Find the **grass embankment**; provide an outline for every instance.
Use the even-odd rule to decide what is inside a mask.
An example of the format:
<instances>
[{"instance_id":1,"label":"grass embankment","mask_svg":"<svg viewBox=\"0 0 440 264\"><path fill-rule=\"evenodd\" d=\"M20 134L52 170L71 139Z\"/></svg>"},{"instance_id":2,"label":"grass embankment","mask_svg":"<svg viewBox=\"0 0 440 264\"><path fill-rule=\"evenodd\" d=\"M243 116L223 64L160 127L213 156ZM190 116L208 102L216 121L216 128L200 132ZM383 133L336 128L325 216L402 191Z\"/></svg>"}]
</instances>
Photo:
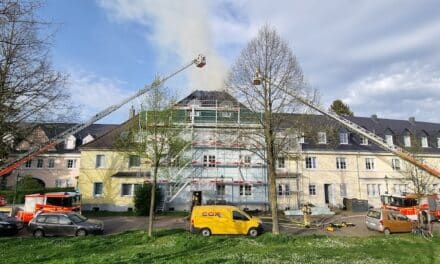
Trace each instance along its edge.
<instances>
[{"instance_id":1,"label":"grass embankment","mask_svg":"<svg viewBox=\"0 0 440 264\"><path fill-rule=\"evenodd\" d=\"M410 234L385 236L381 237L337 237L315 236L289 236L285 235L275 236L268 233L253 239L240 236L215 236L207 238L191 234L183 230L163 230L155 233L155 237L149 239L144 231L133 231L115 235L80 238L45 238L41 239L27 238L0 238L0 263L7 263L118 263L269 263L412 263L440 263L440 234L437 233L432 242L428 242L421 237Z\"/></svg>"}]
</instances>

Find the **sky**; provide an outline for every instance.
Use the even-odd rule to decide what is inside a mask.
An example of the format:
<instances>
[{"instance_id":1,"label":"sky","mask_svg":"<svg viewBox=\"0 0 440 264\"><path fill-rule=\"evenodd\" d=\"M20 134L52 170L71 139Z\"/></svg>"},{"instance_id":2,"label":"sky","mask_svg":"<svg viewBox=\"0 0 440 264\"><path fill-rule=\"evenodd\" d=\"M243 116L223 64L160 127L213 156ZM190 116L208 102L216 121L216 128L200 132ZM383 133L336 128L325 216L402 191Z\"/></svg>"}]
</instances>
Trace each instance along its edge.
<instances>
[{"instance_id":1,"label":"sky","mask_svg":"<svg viewBox=\"0 0 440 264\"><path fill-rule=\"evenodd\" d=\"M259 28L266 24L273 26L294 52L309 84L320 92L320 104L327 109L334 100L340 99L347 103L356 116L370 116L375 114L380 118L407 120L410 116L419 121L440 123L440 117L437 113L440 103L440 2L433 0L385 0L353 1L347 0L313 1L214 0L210 1L198 0L48 0L38 13L40 18L54 23L56 34L51 52L54 68L70 75L67 87L71 93L75 103L80 106L80 119L85 120L111 105L119 102L155 80L157 76L163 77L185 65L201 53L206 56L207 64L203 69L191 67L164 83L180 100L194 90L217 90L223 88L223 81L229 69L249 40L256 36ZM143 98L139 98L98 123L121 123L127 119L129 106L139 107Z\"/></svg>"}]
</instances>

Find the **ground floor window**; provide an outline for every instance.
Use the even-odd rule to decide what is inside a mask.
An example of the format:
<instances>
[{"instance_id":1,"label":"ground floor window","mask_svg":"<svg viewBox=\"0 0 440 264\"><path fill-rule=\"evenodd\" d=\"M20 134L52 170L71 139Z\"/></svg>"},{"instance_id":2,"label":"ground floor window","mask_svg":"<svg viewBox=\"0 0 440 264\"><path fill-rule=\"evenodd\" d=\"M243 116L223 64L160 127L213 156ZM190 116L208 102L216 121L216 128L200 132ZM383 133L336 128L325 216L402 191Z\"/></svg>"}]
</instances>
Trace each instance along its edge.
<instances>
[{"instance_id":1,"label":"ground floor window","mask_svg":"<svg viewBox=\"0 0 440 264\"><path fill-rule=\"evenodd\" d=\"M219 196L224 196L225 194L225 185L223 184L216 184L216 195Z\"/></svg>"},{"instance_id":2,"label":"ground floor window","mask_svg":"<svg viewBox=\"0 0 440 264\"><path fill-rule=\"evenodd\" d=\"M382 192L381 184L367 184L367 194L369 197L373 197L380 196Z\"/></svg>"},{"instance_id":3,"label":"ground floor window","mask_svg":"<svg viewBox=\"0 0 440 264\"><path fill-rule=\"evenodd\" d=\"M247 184L243 184L241 185L240 186L240 196L248 196L252 195L252 186Z\"/></svg>"},{"instance_id":4,"label":"ground floor window","mask_svg":"<svg viewBox=\"0 0 440 264\"><path fill-rule=\"evenodd\" d=\"M290 184L286 183L282 184L278 184L278 195L281 196L290 196L291 194L290 188Z\"/></svg>"},{"instance_id":5,"label":"ground floor window","mask_svg":"<svg viewBox=\"0 0 440 264\"><path fill-rule=\"evenodd\" d=\"M137 184L125 183L123 184L121 184L121 196L134 196L136 188L141 184Z\"/></svg>"},{"instance_id":6,"label":"ground floor window","mask_svg":"<svg viewBox=\"0 0 440 264\"><path fill-rule=\"evenodd\" d=\"M94 184L93 191L93 195L96 197L102 196L103 194L103 183L101 182L95 182Z\"/></svg>"},{"instance_id":7,"label":"ground floor window","mask_svg":"<svg viewBox=\"0 0 440 264\"><path fill-rule=\"evenodd\" d=\"M316 185L314 184L310 184L309 187L309 195L316 195Z\"/></svg>"}]
</instances>

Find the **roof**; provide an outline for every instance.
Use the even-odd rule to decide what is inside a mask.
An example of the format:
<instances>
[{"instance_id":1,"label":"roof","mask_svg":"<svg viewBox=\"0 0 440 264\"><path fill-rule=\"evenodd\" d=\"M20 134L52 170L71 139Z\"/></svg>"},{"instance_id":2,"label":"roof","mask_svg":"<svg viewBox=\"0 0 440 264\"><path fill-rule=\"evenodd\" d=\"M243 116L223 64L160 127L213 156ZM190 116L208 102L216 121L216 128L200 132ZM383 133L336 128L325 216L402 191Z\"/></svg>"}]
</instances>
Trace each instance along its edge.
<instances>
[{"instance_id":1,"label":"roof","mask_svg":"<svg viewBox=\"0 0 440 264\"><path fill-rule=\"evenodd\" d=\"M202 107L212 107L217 105L221 105L223 103L232 103L233 106L240 106L240 108L247 108L242 104L234 97L225 91L208 91L196 90L183 99L176 103L176 106L187 106L190 102L195 100L199 101Z\"/></svg>"}]
</instances>

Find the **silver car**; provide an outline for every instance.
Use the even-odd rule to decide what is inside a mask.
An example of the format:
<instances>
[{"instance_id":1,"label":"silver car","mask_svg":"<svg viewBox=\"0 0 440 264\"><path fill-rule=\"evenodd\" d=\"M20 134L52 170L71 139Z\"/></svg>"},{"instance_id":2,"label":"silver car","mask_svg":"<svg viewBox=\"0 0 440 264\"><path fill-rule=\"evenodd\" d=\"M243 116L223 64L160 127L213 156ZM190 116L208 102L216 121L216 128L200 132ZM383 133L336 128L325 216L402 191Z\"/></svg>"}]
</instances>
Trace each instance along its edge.
<instances>
[{"instance_id":1,"label":"silver car","mask_svg":"<svg viewBox=\"0 0 440 264\"><path fill-rule=\"evenodd\" d=\"M40 213L29 222L28 229L35 237L50 236L85 236L89 234L102 234L104 229L104 225L102 221L89 219L79 214L72 212L65 213L55 212L49 213Z\"/></svg>"}]
</instances>

